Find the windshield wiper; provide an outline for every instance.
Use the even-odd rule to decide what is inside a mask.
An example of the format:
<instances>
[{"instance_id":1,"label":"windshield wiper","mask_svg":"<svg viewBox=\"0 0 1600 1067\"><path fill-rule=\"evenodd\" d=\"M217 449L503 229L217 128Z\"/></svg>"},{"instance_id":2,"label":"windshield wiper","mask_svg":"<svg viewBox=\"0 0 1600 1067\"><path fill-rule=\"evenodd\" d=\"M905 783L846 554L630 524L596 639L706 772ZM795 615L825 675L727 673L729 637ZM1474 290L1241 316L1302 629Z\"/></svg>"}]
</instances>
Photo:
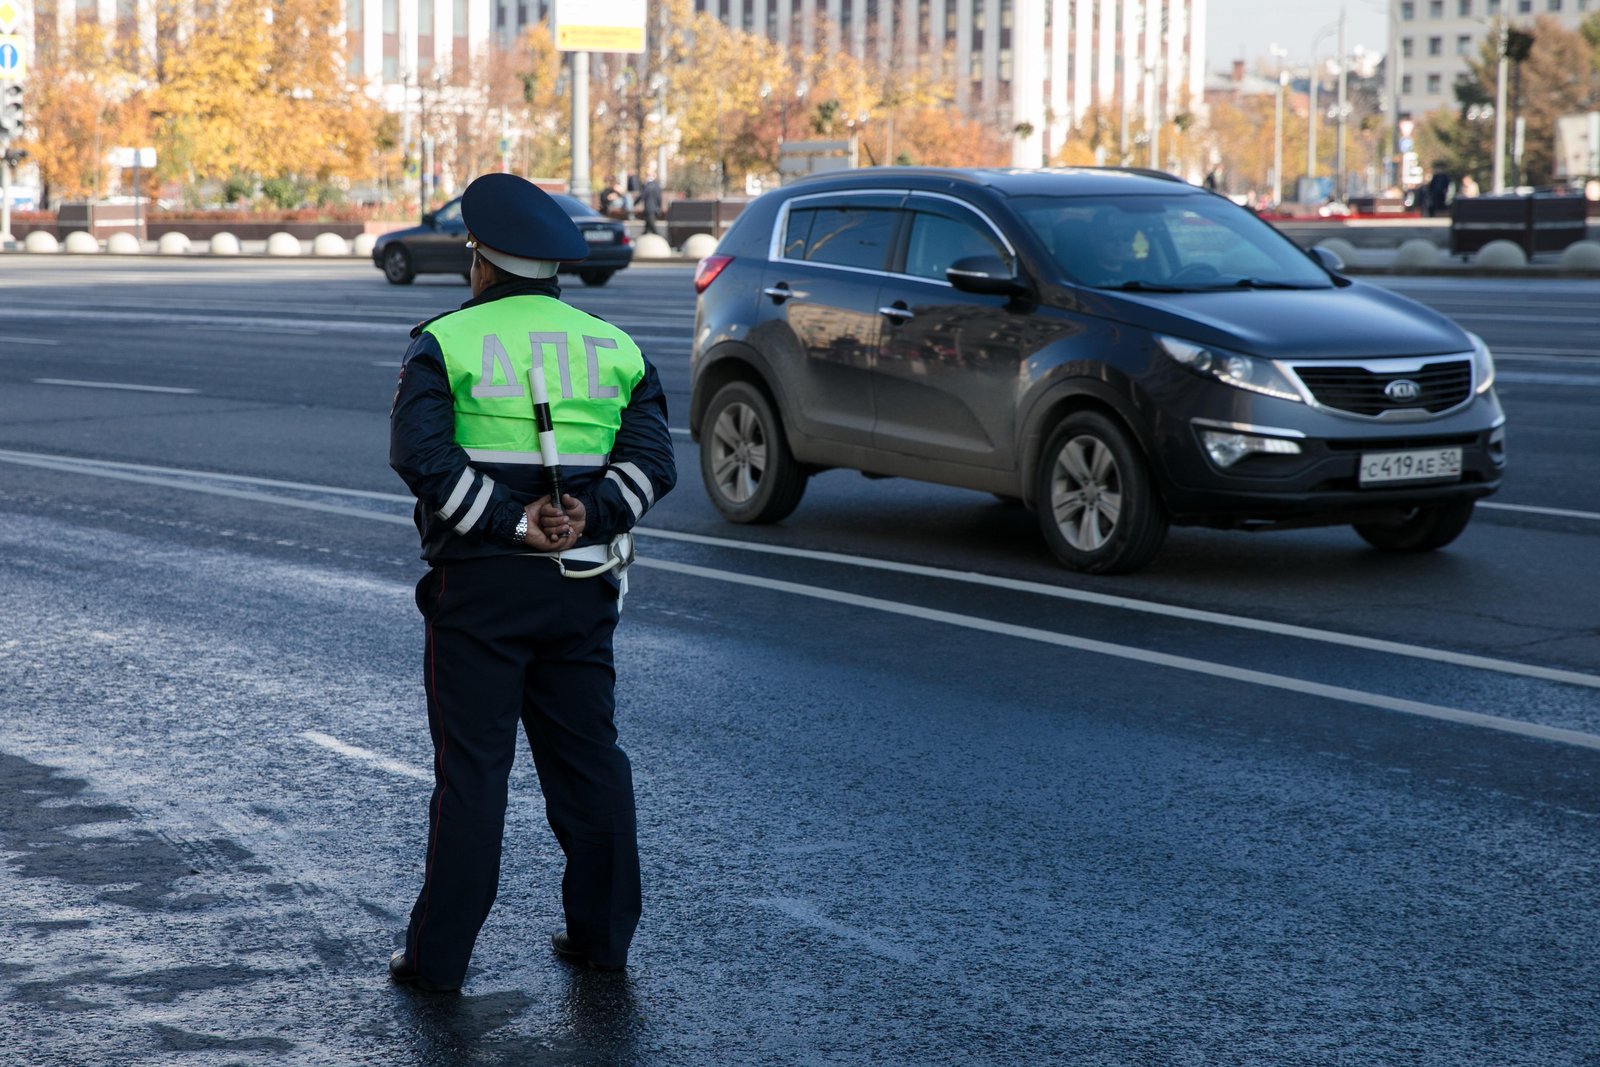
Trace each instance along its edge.
<instances>
[{"instance_id":1,"label":"windshield wiper","mask_svg":"<svg viewBox=\"0 0 1600 1067\"><path fill-rule=\"evenodd\" d=\"M1102 286L1100 288L1118 291L1177 293L1194 291L1193 290L1180 287L1150 283L1137 280L1130 280L1116 285Z\"/></svg>"},{"instance_id":2,"label":"windshield wiper","mask_svg":"<svg viewBox=\"0 0 1600 1067\"><path fill-rule=\"evenodd\" d=\"M1301 290L1305 289L1324 288L1320 285L1285 282L1267 279L1250 277L1242 277L1231 285L1236 288Z\"/></svg>"}]
</instances>

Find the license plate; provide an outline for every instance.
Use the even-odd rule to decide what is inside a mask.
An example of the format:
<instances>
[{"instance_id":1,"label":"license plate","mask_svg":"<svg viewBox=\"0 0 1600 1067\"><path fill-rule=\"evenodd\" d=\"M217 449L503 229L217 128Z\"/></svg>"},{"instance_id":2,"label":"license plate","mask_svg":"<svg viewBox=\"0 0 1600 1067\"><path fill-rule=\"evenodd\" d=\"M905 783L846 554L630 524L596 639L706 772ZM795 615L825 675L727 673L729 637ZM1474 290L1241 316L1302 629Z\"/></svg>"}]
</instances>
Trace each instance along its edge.
<instances>
[{"instance_id":1,"label":"license plate","mask_svg":"<svg viewBox=\"0 0 1600 1067\"><path fill-rule=\"evenodd\" d=\"M1460 478L1462 465L1462 448L1454 447L1363 454L1360 459L1359 484L1363 486L1400 482L1428 480L1456 480Z\"/></svg>"},{"instance_id":2,"label":"license plate","mask_svg":"<svg viewBox=\"0 0 1600 1067\"><path fill-rule=\"evenodd\" d=\"M601 230L584 230L585 239L590 243L615 243L615 237L614 232L608 229Z\"/></svg>"}]
</instances>

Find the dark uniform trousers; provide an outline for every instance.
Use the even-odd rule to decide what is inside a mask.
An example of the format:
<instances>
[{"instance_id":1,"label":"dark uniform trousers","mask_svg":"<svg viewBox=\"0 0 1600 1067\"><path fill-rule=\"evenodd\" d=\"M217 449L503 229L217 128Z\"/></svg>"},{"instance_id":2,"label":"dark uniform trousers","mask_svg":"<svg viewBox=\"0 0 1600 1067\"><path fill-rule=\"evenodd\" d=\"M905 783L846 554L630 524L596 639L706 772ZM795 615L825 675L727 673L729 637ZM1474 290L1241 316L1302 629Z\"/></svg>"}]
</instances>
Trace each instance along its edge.
<instances>
[{"instance_id":1,"label":"dark uniform trousers","mask_svg":"<svg viewBox=\"0 0 1600 1067\"><path fill-rule=\"evenodd\" d=\"M568 936L598 964L622 964L642 909L631 766L616 742L612 637L619 611L615 586L606 578L563 578L553 560L527 556L506 556L435 565L417 586L417 604L427 622L424 667L430 729L436 754L425 881L411 914L405 949L413 966L432 982L461 984L475 940L496 896L509 777L521 722L529 740L551 827L567 859L562 885Z\"/></svg>"}]
</instances>

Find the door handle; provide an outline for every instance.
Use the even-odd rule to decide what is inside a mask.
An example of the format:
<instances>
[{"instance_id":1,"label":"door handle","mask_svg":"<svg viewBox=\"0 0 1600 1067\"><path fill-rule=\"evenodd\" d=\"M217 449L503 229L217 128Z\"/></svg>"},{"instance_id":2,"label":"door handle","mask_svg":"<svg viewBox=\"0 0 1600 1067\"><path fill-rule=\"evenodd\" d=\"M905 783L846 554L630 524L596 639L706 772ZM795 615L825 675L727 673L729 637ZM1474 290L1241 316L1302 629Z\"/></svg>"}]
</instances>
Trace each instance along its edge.
<instances>
[{"instance_id":1,"label":"door handle","mask_svg":"<svg viewBox=\"0 0 1600 1067\"><path fill-rule=\"evenodd\" d=\"M781 303L794 295L787 283L778 283L777 285L767 287L763 290L763 294L771 299L776 303Z\"/></svg>"},{"instance_id":2,"label":"door handle","mask_svg":"<svg viewBox=\"0 0 1600 1067\"><path fill-rule=\"evenodd\" d=\"M893 306L885 306L878 309L879 314L887 317L899 323L909 320L914 317L914 313L902 304L897 303Z\"/></svg>"}]
</instances>

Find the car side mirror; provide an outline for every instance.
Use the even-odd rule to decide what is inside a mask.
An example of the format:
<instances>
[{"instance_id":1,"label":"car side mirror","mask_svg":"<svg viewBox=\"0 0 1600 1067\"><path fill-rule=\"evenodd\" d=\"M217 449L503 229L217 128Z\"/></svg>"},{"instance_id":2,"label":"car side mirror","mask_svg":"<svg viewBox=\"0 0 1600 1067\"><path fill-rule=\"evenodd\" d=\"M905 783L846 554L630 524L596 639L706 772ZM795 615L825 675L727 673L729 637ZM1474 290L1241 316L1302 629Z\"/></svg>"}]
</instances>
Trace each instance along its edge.
<instances>
[{"instance_id":1,"label":"car side mirror","mask_svg":"<svg viewBox=\"0 0 1600 1067\"><path fill-rule=\"evenodd\" d=\"M1340 273L1346 268L1342 259L1330 249L1319 245L1308 250L1308 255L1321 266L1331 273Z\"/></svg>"},{"instance_id":2,"label":"car side mirror","mask_svg":"<svg viewBox=\"0 0 1600 1067\"><path fill-rule=\"evenodd\" d=\"M424 226L431 228L435 228L436 216L434 212L428 212L423 214L421 221Z\"/></svg>"},{"instance_id":3,"label":"car side mirror","mask_svg":"<svg viewBox=\"0 0 1600 1067\"><path fill-rule=\"evenodd\" d=\"M946 272L946 279L957 290L980 294L1008 296L1019 296L1029 292L1028 286L999 257L990 255L980 255L962 258L952 263Z\"/></svg>"}]
</instances>

